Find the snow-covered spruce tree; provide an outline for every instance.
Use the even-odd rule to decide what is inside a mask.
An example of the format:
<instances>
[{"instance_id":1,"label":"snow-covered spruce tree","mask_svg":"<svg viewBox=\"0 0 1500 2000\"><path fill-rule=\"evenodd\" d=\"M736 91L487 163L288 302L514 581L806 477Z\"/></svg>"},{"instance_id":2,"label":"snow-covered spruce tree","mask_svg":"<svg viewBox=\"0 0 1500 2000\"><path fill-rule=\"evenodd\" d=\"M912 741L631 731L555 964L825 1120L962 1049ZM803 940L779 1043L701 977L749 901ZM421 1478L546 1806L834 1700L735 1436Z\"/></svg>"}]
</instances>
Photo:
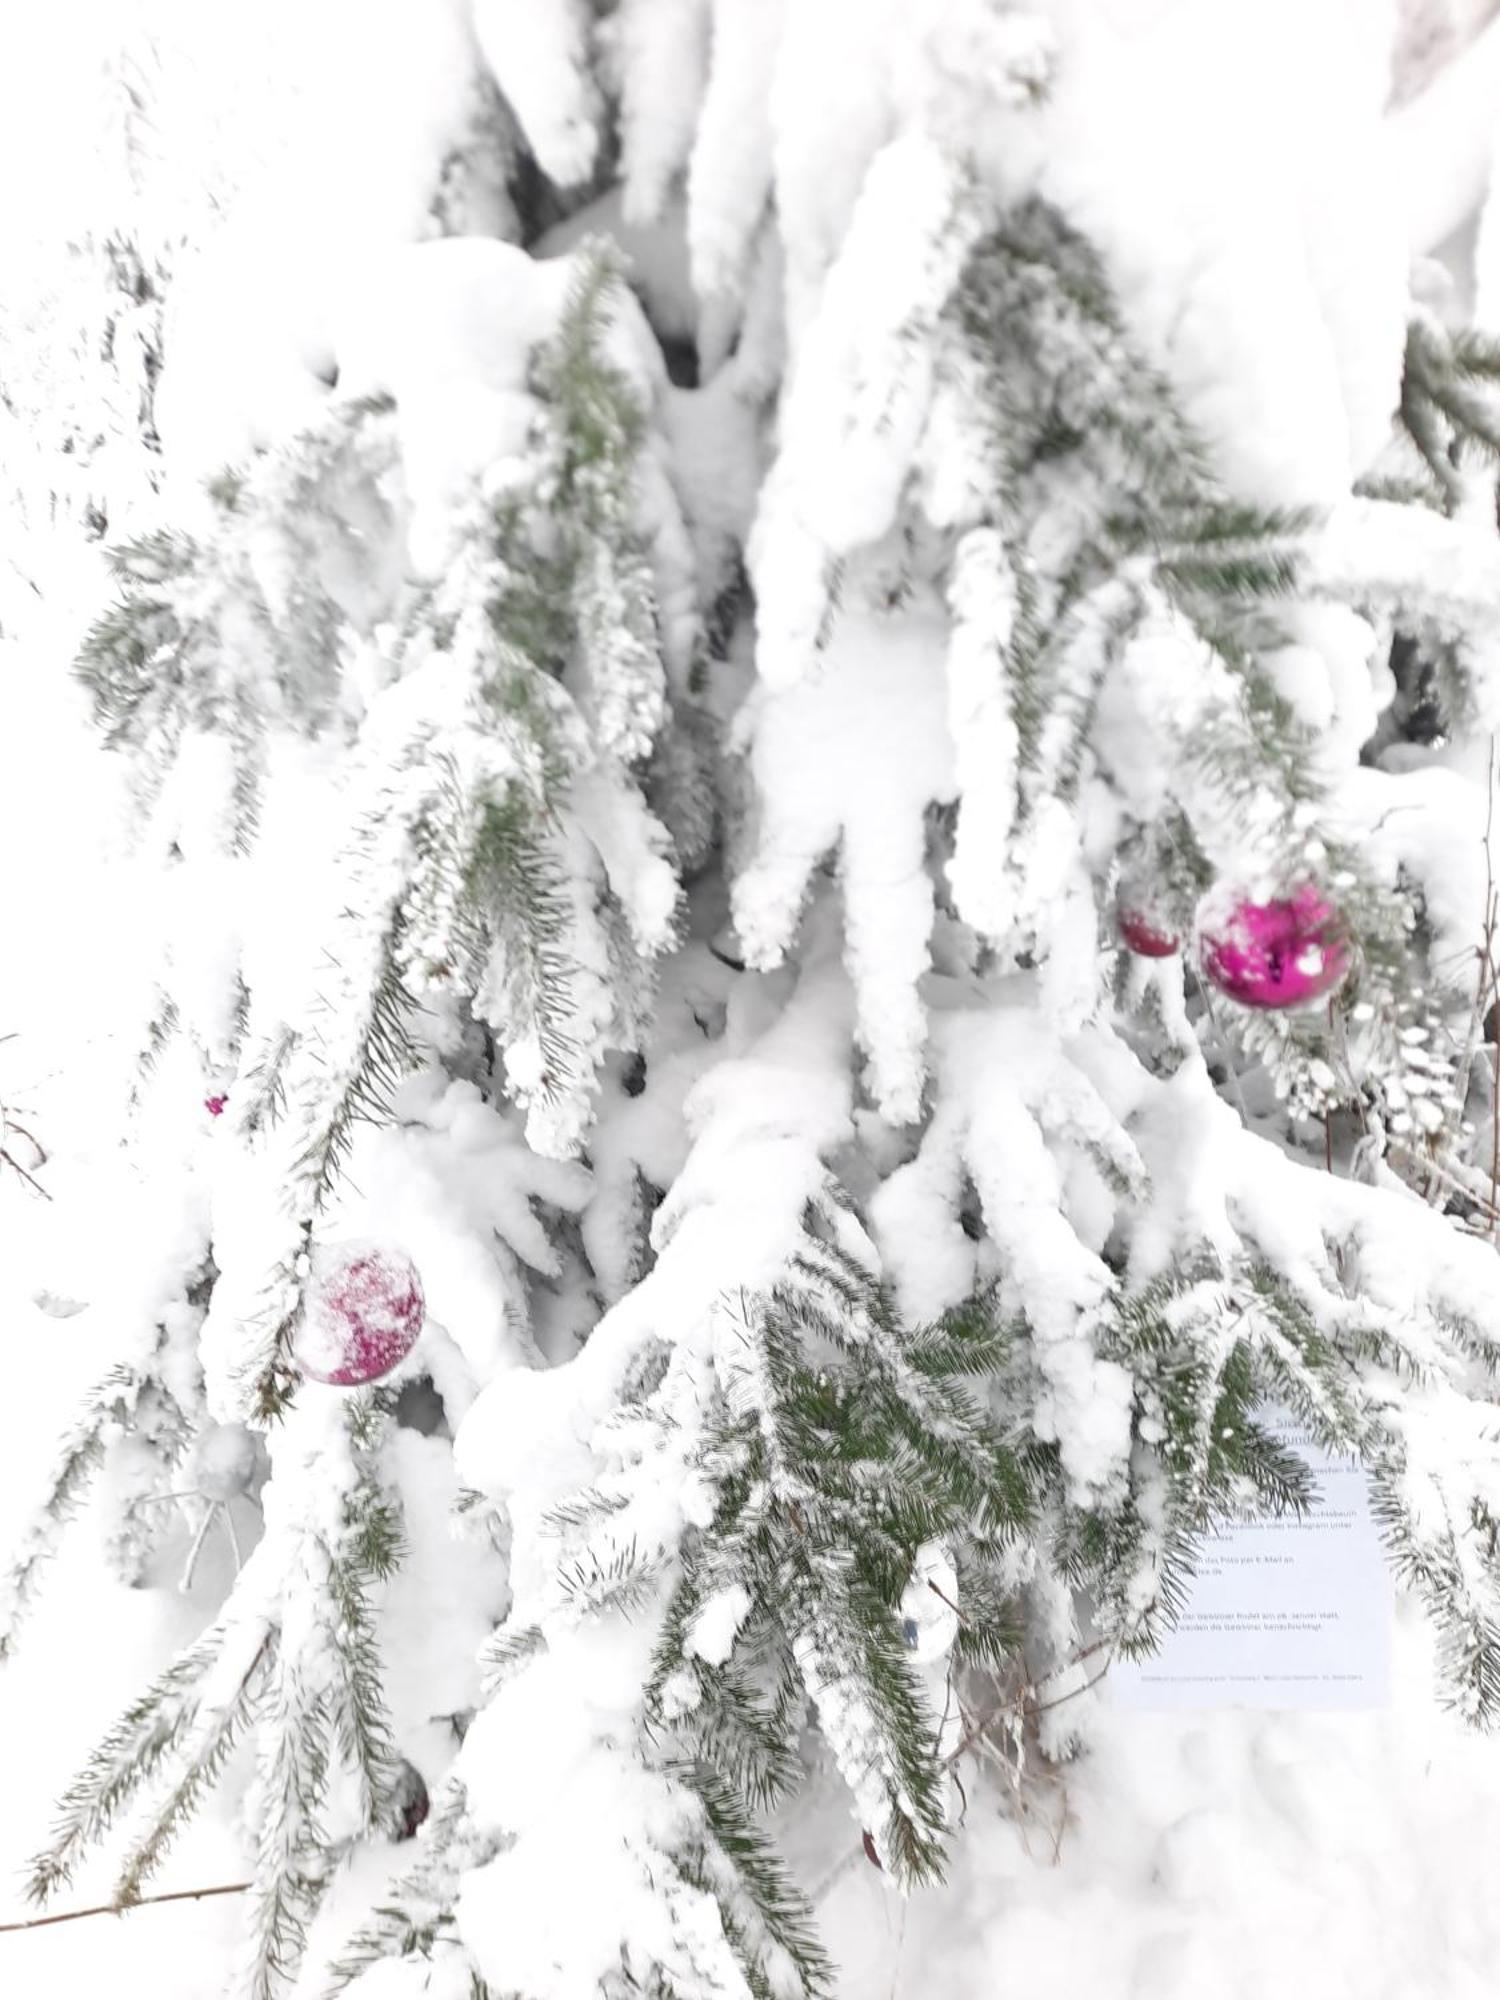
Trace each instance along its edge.
<instances>
[{"instance_id":1,"label":"snow-covered spruce tree","mask_svg":"<svg viewBox=\"0 0 1500 2000\"><path fill-rule=\"evenodd\" d=\"M102 1740L69 1789L33 1880L43 1898L121 1827L117 1899L132 1902L213 1783L242 1786L254 1875L243 1991L334 1981L364 1994L766 1996L828 1987L809 1890L773 1843L805 1797L847 1794L850 1830L901 1888L935 1878L954 1833L953 1771L1029 1688L1057 1749L1081 1727L1083 1667L1156 1642L1215 1518L1305 1504L1309 1477L1264 1421L1273 1403L1369 1466L1395 1563L1432 1608L1451 1695L1477 1723L1500 1713L1495 1424L1500 1307L1493 1247L1424 1198L1483 1089L1457 1028L1477 999L1466 917L1441 899L1417 774L1378 753L1400 646L1438 675L1455 731L1495 726L1493 531L1443 475L1495 429L1479 347L1419 329L1388 387L1441 505L1398 472L1325 510L1240 495L1127 313L1109 260L1031 169L1053 56L1030 16L956 4L881 11L832 72L811 10L677 7L476 9L511 243L470 237L406 248L345 303L325 410L117 557L119 590L79 663L104 729L138 776L142 851L163 884L131 1120L154 1233L110 1300L120 1360L82 1408L11 1577L6 1649L66 1518L97 1476L126 1573L156 1579L221 1520L256 1539L211 1622ZM415 1820L419 1763L435 1796L414 1857L362 1922L310 1932L344 1857ZM338 1258L401 1275L373 1335L405 1355L380 1375ZM485 171L474 123L455 135L437 214L467 213L450 180Z\"/></svg>"}]
</instances>

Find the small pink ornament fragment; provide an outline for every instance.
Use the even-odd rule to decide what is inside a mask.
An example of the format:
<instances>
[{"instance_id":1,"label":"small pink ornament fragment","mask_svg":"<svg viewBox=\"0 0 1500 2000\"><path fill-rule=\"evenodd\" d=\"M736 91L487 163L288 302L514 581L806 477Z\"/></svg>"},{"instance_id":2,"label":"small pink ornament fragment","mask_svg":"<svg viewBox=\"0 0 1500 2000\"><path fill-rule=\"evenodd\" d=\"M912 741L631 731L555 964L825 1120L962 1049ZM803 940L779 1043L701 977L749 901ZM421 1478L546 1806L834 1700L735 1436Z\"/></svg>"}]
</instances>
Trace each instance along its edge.
<instances>
[{"instance_id":1,"label":"small pink ornament fragment","mask_svg":"<svg viewBox=\"0 0 1500 2000\"><path fill-rule=\"evenodd\" d=\"M293 1342L293 1357L304 1376L335 1387L357 1386L380 1379L396 1367L414 1347L425 1321L425 1300L418 1272L406 1255L377 1245L349 1244L322 1247L314 1253L311 1280Z\"/></svg>"},{"instance_id":2,"label":"small pink ornament fragment","mask_svg":"<svg viewBox=\"0 0 1500 2000\"><path fill-rule=\"evenodd\" d=\"M1229 998L1248 1008L1266 1010L1292 1008L1321 999L1340 985L1350 969L1352 955L1348 929L1339 911L1313 884L1305 884L1288 897L1261 903L1242 899L1201 924L1200 961L1204 976Z\"/></svg>"},{"instance_id":3,"label":"small pink ornament fragment","mask_svg":"<svg viewBox=\"0 0 1500 2000\"><path fill-rule=\"evenodd\" d=\"M227 1094L213 1094L204 1099L204 1107L211 1117L217 1118L222 1115L227 1106L228 1100Z\"/></svg>"},{"instance_id":4,"label":"small pink ornament fragment","mask_svg":"<svg viewBox=\"0 0 1500 2000\"><path fill-rule=\"evenodd\" d=\"M1154 922L1143 911L1133 908L1121 908L1118 914L1118 928L1122 941L1133 954L1149 958L1164 958L1174 955L1179 949L1180 939Z\"/></svg>"},{"instance_id":5,"label":"small pink ornament fragment","mask_svg":"<svg viewBox=\"0 0 1500 2000\"><path fill-rule=\"evenodd\" d=\"M402 1758L397 1768L391 1790L390 1805L390 1835L397 1842L412 1839L429 1817L430 1801L428 1789L422 1774L409 1760Z\"/></svg>"}]
</instances>

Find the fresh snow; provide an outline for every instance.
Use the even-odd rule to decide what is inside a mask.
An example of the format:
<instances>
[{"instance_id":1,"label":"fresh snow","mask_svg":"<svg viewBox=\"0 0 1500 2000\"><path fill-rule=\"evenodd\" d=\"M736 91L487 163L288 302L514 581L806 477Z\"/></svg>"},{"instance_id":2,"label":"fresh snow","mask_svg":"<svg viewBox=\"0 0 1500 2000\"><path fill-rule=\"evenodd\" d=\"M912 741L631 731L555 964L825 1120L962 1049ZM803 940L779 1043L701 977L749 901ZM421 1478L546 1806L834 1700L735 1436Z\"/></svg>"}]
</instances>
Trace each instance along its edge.
<instances>
[{"instance_id":1,"label":"fresh snow","mask_svg":"<svg viewBox=\"0 0 1500 2000\"><path fill-rule=\"evenodd\" d=\"M1425 1270L1455 1311L1493 1296L1493 1257L1392 1192L1356 1208L1332 1177L1306 1202L1290 1162L1271 1168L1197 1069L1149 1091L1122 1045L1084 1029L1098 957L1071 819L1038 814L1022 871L1000 872L1018 750L996 659L1012 607L990 528L968 528L947 603L881 612L880 542L914 478L938 520L968 520L949 391L906 351L942 304L963 250L937 136L969 133L976 172L1060 199L1108 253L1130 320L1244 490L1276 503L1339 501L1316 558L1330 591L1370 571L1494 607L1493 539L1343 498L1381 445L1405 324L1408 249L1436 250L1473 216L1490 181L1500 22L1471 35L1427 91L1388 109L1391 6L1332 0L1060 0L1014 12L971 0L620 0L607 29L623 103L624 187L554 231L539 262L496 240L440 240L428 202L480 60L551 177L584 184L604 141L602 107L574 61L592 14L581 0L302 0L204 25L187 0L142 0L123 27L104 6L35 15L3 77L12 115L35 85L59 123L0 119L8 184L38 199L37 237L73 232L110 202L83 176L71 25L102 49L156 24L177 56L144 212L184 251L157 418L182 483L293 432L342 394L396 394L413 565L439 582L452 566L457 503L524 454L536 409L527 374L589 228L618 240L646 309L720 363L698 389L669 385L630 307L611 345L670 440L683 516L657 493L652 557L665 599L692 562L726 588L745 537L762 613L757 666L726 664L736 752L757 798L732 897L662 967L646 1092L619 1102L582 1148L589 1101L538 1110L529 1136L466 1081L404 1085L390 1128L361 1131L331 1229L405 1247L427 1297L422 1355L459 1437L399 1429L392 1451L411 1552L382 1601L396 1737L433 1786L452 1763L509 1843L468 1876L457 1922L495 1990L592 1995L628 1924L659 1945L684 1997L721 1991L702 1892L678 1880L668 1937L653 1871L682 1801L630 1753L650 1622L580 1617L558 1591L546 1513L608 1466L655 1458L618 1531L668 1548L713 1505L679 1443L611 1427L617 1390L670 1329L683 1409L710 1377L747 1400L725 1293L774 1278L828 1160L859 1140L893 1147L871 1224L904 1306L923 1317L988 1275L956 1213L969 1187L1037 1331L1044 1406L1080 1498L1117 1491L1129 1442L1126 1379L1091 1338L1116 1214L1148 1170L1154 1195L1132 1238L1141 1276L1183 1236L1252 1241L1315 1275L1345 1230L1381 1312L1403 1323ZM1403 1603L1391 1708L1367 1715L1134 1715L1059 1679L1056 1742L1077 1730L1082 1758L972 1785L949 1884L902 1901L867 1859L846 1801L819 1790L777 1830L813 1887L847 2000L1047 1991L1084 2000L1260 2000L1273 1989L1351 2000L1492 2000L1500 1952L1490 1844L1500 1749L1435 1709L1429 1637ZM237 964L270 1022L296 1004L338 882L326 861L330 774L318 748L284 749L263 819L273 897L215 843L223 746L198 743L157 826L184 855L174 893L118 840L119 773L97 750L64 665L106 589L94 551L48 541L31 513L0 597L0 854L6 856L0 1101L47 1140L49 1207L0 1170L0 1311L10 1355L0 1525L21 1524L80 1391L148 1327L222 1221L225 1288L203 1337L218 1422L183 1477L229 1508L259 1476L229 1358L277 1220L275 1178L234 1164L234 1101L211 1129L195 1064L167 1059L178 1110L152 1115L148 1184L118 1152L112 1111L159 969L208 1049L226 1044ZM216 1528L180 1590L197 1514L175 1525L146 1592L105 1575L97 1500L66 1545L0 1698L0 1925L29 1914L10 1885L77 1761L145 1680L203 1627L231 1581L232 1543ZM1422 883L1441 965L1471 950L1485 891L1482 764L1444 745L1350 775L1339 808L1371 865ZM202 2000L242 1918L237 1895L0 1936L3 1990ZM1345 768L1375 718L1375 606L1319 606L1279 664L1283 690ZM579 785L576 832L648 952L668 947L682 918L654 819L603 772ZM929 812L958 805L951 889L961 922L996 940L1048 910L1054 957L979 995L946 975L926 855ZM1120 794L1144 803L1163 749L1140 720L1184 687L1182 635L1165 626L1134 647L1100 709ZM239 1766L162 1871L163 1890L242 1881ZM546 1630L551 1650L457 1739L480 1694L479 1648L513 1601ZM308 1420L274 1445L289 1477L271 1507L332 1515L344 1490L312 1398ZM334 1885L298 1995L411 1851L379 1843ZM1483 1472L1492 1440L1458 1433L1455 1399L1435 1390L1408 1419L1411 1486L1457 1452ZM576 1230L600 1291L597 1324L527 1314L525 1273L559 1274ZM928 1551L911 1606L925 1665L951 1645L946 1555ZM722 1662L748 1607L728 1588L699 1611L688 1650ZM1479 241L1480 316L1500 313L1500 211L1491 195ZM626 1256L642 1181L664 1191L644 1284ZM622 1824L633 1831L586 1882L573 1869L578 1834ZM605 939L594 937L577 1019L602 1037ZM819 1685L829 1740L857 1759L863 1719ZM414 689L370 685L365 708L398 739ZM667 678L688 680L696 635L685 611L666 634ZM890 1135L937 1086L942 1105L906 1159ZM1500 659L1479 680L1482 724L1500 717ZM100 1901L110 1877L91 1864L62 1903ZM763 421L784 345L789 388L775 433ZM404 2000L389 1970L367 1976L359 2000ZM512 1085L536 1084L537 1053L506 1050ZM829 571L844 564L848 589L828 639ZM184 152L221 181L185 195ZM152 503L128 466L117 477L144 519Z\"/></svg>"}]
</instances>

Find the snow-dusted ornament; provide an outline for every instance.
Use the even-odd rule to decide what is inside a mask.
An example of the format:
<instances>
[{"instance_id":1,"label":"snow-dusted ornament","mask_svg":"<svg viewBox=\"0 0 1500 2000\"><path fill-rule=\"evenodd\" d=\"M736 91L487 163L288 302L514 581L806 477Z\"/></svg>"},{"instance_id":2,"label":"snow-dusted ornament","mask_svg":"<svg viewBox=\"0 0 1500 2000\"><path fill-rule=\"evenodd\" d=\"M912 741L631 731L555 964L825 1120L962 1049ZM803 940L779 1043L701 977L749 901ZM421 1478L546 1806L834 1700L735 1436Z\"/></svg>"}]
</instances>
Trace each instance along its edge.
<instances>
[{"instance_id":1,"label":"snow-dusted ornament","mask_svg":"<svg viewBox=\"0 0 1500 2000\"><path fill-rule=\"evenodd\" d=\"M1117 913L1117 925L1122 942L1135 955L1150 958L1164 958L1177 954L1181 939L1160 921L1138 906L1122 904Z\"/></svg>"},{"instance_id":2,"label":"snow-dusted ornament","mask_svg":"<svg viewBox=\"0 0 1500 2000\"><path fill-rule=\"evenodd\" d=\"M898 1607L903 1642L916 1663L923 1666L947 1659L959 1627L957 1574L946 1548L941 1543L928 1543L918 1551L913 1571Z\"/></svg>"},{"instance_id":3,"label":"snow-dusted ornament","mask_svg":"<svg viewBox=\"0 0 1500 2000\"><path fill-rule=\"evenodd\" d=\"M1115 901L1115 919L1119 937L1130 953L1147 958L1165 958L1178 953L1181 941L1176 924L1163 906L1158 879L1148 867L1136 863L1125 867L1117 886Z\"/></svg>"},{"instance_id":4,"label":"snow-dusted ornament","mask_svg":"<svg viewBox=\"0 0 1500 2000\"><path fill-rule=\"evenodd\" d=\"M227 1106L228 1100L227 1093L214 1093L204 1098L204 1108L210 1117L217 1118L222 1115Z\"/></svg>"},{"instance_id":5,"label":"snow-dusted ornament","mask_svg":"<svg viewBox=\"0 0 1500 2000\"><path fill-rule=\"evenodd\" d=\"M1309 882L1287 896L1263 902L1240 898L1226 904L1215 902L1199 916L1199 949L1201 969L1211 984L1240 1005L1259 1011L1292 1008L1319 1000L1340 986L1353 961L1348 927L1337 907Z\"/></svg>"},{"instance_id":6,"label":"snow-dusted ornament","mask_svg":"<svg viewBox=\"0 0 1500 2000\"><path fill-rule=\"evenodd\" d=\"M429 1791L422 1773L404 1756L397 1766L387 1801L388 1829L391 1838L398 1843L412 1839L429 1817L430 1809Z\"/></svg>"},{"instance_id":7,"label":"snow-dusted ornament","mask_svg":"<svg viewBox=\"0 0 1500 2000\"><path fill-rule=\"evenodd\" d=\"M426 1318L424 1294L416 1268L404 1254L378 1245L354 1243L321 1247L314 1253L311 1280L292 1344L293 1359L305 1377L328 1385L349 1388L385 1377L412 1351Z\"/></svg>"}]
</instances>

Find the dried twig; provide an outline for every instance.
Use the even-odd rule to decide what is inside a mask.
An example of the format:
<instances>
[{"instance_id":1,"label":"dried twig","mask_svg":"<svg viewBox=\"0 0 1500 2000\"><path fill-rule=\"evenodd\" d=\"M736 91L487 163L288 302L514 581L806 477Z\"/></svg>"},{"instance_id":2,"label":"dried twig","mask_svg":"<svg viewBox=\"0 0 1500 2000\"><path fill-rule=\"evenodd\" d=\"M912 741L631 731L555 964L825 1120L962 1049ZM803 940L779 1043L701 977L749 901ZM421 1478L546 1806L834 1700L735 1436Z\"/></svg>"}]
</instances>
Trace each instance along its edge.
<instances>
[{"instance_id":1,"label":"dried twig","mask_svg":"<svg viewBox=\"0 0 1500 2000\"><path fill-rule=\"evenodd\" d=\"M153 1905L196 1900L247 1892L252 1886L249 1881L165 1892L142 1896L125 1905L106 1904L73 1911L50 1914L14 1922L0 1923L0 1933L17 1932L61 1924L98 1916L123 1916L131 1910Z\"/></svg>"},{"instance_id":2,"label":"dried twig","mask_svg":"<svg viewBox=\"0 0 1500 2000\"><path fill-rule=\"evenodd\" d=\"M18 1121L13 1110L0 1099L0 1168L8 1168L32 1191L44 1199L51 1201L51 1194L37 1179L34 1170L46 1164L47 1153L33 1133ZM33 1155L30 1169L17 1159L7 1144L12 1135L26 1143ZM0 1037L0 1042L8 1042L16 1038L13 1032Z\"/></svg>"},{"instance_id":3,"label":"dried twig","mask_svg":"<svg viewBox=\"0 0 1500 2000\"><path fill-rule=\"evenodd\" d=\"M34 1153L36 1166L44 1165L47 1157L45 1150L27 1128L19 1124L0 1103L0 1167L8 1167L22 1182L43 1199L51 1201L51 1194L3 1143L12 1133L24 1140Z\"/></svg>"},{"instance_id":4,"label":"dried twig","mask_svg":"<svg viewBox=\"0 0 1500 2000\"><path fill-rule=\"evenodd\" d=\"M1476 1212L1484 1217L1490 1226L1500 1225L1500 1207L1495 1206L1483 1190L1468 1183L1457 1169L1436 1158L1417 1152L1400 1140L1393 1138L1388 1141L1387 1150L1392 1159L1406 1162L1414 1170L1428 1177L1439 1193L1445 1188L1471 1204Z\"/></svg>"},{"instance_id":5,"label":"dried twig","mask_svg":"<svg viewBox=\"0 0 1500 2000\"><path fill-rule=\"evenodd\" d=\"M1111 1661L1107 1660L1098 1674L1046 1702L1037 1702L1038 1684L1028 1680L1016 1693L1001 1700L971 1720L962 1739L947 1759L951 1765L973 1748L1002 1716L1019 1710L1027 1719L1076 1698L1094 1687L1107 1674ZM1043 1676L1043 1684L1115 1644L1112 1639L1099 1639L1077 1652L1073 1657Z\"/></svg>"}]
</instances>

